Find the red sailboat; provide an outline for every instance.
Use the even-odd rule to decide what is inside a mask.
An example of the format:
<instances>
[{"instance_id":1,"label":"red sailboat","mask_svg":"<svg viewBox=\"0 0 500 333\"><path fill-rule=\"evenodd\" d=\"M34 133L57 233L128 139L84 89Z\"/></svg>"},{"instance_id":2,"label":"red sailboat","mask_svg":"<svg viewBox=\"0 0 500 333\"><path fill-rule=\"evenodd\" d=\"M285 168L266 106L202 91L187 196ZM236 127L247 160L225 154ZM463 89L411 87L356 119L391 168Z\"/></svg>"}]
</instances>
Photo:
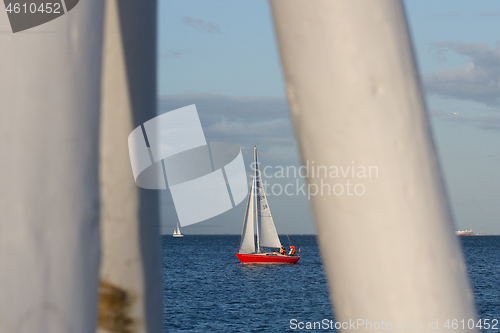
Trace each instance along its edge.
<instances>
[{"instance_id":1,"label":"red sailboat","mask_svg":"<svg viewBox=\"0 0 500 333\"><path fill-rule=\"evenodd\" d=\"M293 246L289 254L283 254L278 251L282 246L275 227L263 186L259 168L258 157L258 150L254 146L254 173L250 192L247 201L241 236L239 249L236 255L243 264L294 264L298 262L300 257L295 255ZM255 245L255 238L254 223L256 228L257 242L257 252ZM273 252L264 252L260 249L269 249Z\"/></svg>"}]
</instances>

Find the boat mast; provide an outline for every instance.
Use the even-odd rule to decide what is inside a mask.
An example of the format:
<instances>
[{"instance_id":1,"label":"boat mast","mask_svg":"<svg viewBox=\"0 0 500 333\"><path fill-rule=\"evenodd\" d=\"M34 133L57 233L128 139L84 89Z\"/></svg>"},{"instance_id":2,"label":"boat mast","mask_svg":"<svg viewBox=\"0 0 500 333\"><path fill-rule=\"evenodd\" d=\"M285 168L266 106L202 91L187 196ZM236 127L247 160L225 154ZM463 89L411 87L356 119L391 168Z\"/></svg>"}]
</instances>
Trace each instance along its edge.
<instances>
[{"instance_id":1,"label":"boat mast","mask_svg":"<svg viewBox=\"0 0 500 333\"><path fill-rule=\"evenodd\" d=\"M259 193L257 190L257 172L258 166L257 153L257 149L255 145L254 148L254 175L253 180L255 187L254 185L255 207L255 221L256 225L257 241L257 253L261 253L260 249L259 230L259 221L258 204L258 200L257 195L259 195Z\"/></svg>"}]
</instances>

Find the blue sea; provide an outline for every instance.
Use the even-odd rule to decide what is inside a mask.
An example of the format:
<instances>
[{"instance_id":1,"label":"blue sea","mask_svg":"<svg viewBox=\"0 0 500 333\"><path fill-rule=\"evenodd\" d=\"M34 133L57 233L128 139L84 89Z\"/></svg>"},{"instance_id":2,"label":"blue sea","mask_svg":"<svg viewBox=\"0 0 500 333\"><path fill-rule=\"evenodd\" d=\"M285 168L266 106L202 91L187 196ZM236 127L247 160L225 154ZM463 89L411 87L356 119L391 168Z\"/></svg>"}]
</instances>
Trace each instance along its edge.
<instances>
[{"instance_id":1,"label":"blue sea","mask_svg":"<svg viewBox=\"0 0 500 333\"><path fill-rule=\"evenodd\" d=\"M183 238L175 238L168 235L163 237L162 244L164 295L164 332L296 332L301 330L290 330L290 319L295 318L305 321L320 321L326 318L334 320L334 315L330 303L328 290L319 254L315 236L290 236L291 243L301 248L301 260L295 265L273 265L251 266L241 265L235 255L239 241L239 236L229 235L187 235ZM500 237L494 236L460 237L475 297L479 318L500 319ZM281 237L282 242L288 249L289 243L286 237ZM499 328L488 332L500 332Z\"/></svg>"}]
</instances>

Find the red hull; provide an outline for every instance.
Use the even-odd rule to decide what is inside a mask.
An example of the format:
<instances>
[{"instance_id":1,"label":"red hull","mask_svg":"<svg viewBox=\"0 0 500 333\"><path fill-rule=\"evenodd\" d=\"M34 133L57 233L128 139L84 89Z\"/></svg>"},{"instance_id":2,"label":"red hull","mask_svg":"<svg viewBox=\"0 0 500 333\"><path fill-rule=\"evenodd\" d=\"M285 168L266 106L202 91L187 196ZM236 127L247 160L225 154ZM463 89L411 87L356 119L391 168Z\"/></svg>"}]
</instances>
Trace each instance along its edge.
<instances>
[{"instance_id":1,"label":"red hull","mask_svg":"<svg viewBox=\"0 0 500 333\"><path fill-rule=\"evenodd\" d=\"M240 261L244 264L295 264L299 261L300 257L296 256L271 255L269 254L245 254L237 253L236 255Z\"/></svg>"}]
</instances>

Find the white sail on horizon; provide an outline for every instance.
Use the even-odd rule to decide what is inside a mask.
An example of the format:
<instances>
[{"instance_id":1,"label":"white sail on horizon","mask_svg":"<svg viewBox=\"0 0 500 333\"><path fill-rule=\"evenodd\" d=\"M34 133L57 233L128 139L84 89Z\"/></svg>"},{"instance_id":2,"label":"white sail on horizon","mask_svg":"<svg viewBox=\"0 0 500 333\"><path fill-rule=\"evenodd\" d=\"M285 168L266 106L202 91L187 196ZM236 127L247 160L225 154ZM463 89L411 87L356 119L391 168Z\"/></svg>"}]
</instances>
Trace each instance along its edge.
<instances>
[{"instance_id":1,"label":"white sail on horizon","mask_svg":"<svg viewBox=\"0 0 500 333\"><path fill-rule=\"evenodd\" d=\"M173 236L182 236L181 232L180 231L179 223L178 222L175 230L174 228Z\"/></svg>"}]
</instances>

